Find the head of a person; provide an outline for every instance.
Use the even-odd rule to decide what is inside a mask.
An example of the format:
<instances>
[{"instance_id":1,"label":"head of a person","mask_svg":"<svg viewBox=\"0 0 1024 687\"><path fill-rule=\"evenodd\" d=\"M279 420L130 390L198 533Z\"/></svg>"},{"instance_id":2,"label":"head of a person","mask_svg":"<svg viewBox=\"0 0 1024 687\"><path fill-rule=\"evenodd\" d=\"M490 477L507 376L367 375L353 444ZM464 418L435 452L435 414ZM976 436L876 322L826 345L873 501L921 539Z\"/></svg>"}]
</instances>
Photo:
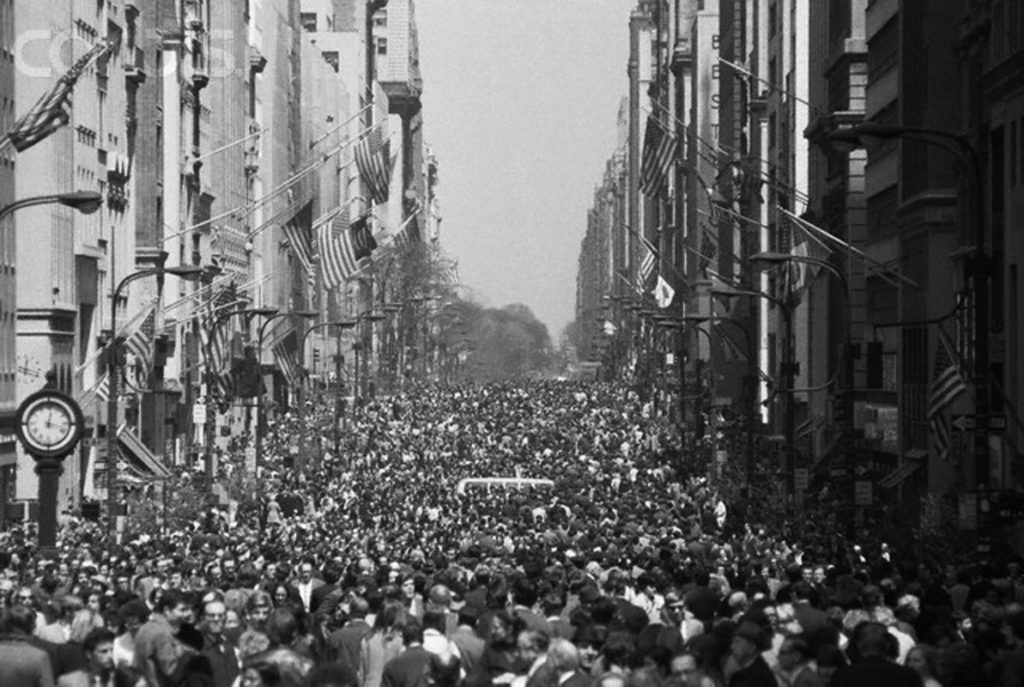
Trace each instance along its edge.
<instances>
[{"instance_id":1,"label":"head of a person","mask_svg":"<svg viewBox=\"0 0 1024 687\"><path fill-rule=\"evenodd\" d=\"M254 592L247 600L245 606L246 617L249 624L255 630L262 631L265 627L271 611L273 607L270 596L264 592Z\"/></svg>"},{"instance_id":2,"label":"head of a person","mask_svg":"<svg viewBox=\"0 0 1024 687\"><path fill-rule=\"evenodd\" d=\"M159 597L156 603L155 612L164 616L172 628L176 630L191 617L192 610L188 603L186 596L179 591L174 589L166 589Z\"/></svg>"},{"instance_id":3,"label":"head of a person","mask_svg":"<svg viewBox=\"0 0 1024 687\"><path fill-rule=\"evenodd\" d=\"M148 608L145 603L138 599L132 599L121 606L118 610L119 617L124 630L133 638L141 626L145 623L148 618L150 613Z\"/></svg>"},{"instance_id":4,"label":"head of a person","mask_svg":"<svg viewBox=\"0 0 1024 687\"><path fill-rule=\"evenodd\" d=\"M36 628L36 611L29 606L22 604L16 604L4 612L2 625L6 626L7 631L20 635L32 635Z\"/></svg>"},{"instance_id":5,"label":"head of a person","mask_svg":"<svg viewBox=\"0 0 1024 687\"><path fill-rule=\"evenodd\" d=\"M582 669L589 672L596 663L601 653L606 635L605 628L588 623L577 628L574 638L574 643L577 647Z\"/></svg>"},{"instance_id":6,"label":"head of a person","mask_svg":"<svg viewBox=\"0 0 1024 687\"><path fill-rule=\"evenodd\" d=\"M556 638L551 641L547 651L547 663L557 675L574 672L580 668L580 660L579 651L573 643L563 638Z\"/></svg>"},{"instance_id":7,"label":"head of a person","mask_svg":"<svg viewBox=\"0 0 1024 687\"><path fill-rule=\"evenodd\" d=\"M868 621L858 626L855 632L856 644L860 656L864 658L895 658L896 648L894 638L880 622Z\"/></svg>"},{"instance_id":8,"label":"head of a person","mask_svg":"<svg viewBox=\"0 0 1024 687\"><path fill-rule=\"evenodd\" d=\"M105 626L102 616L98 613L88 608L83 608L76 612L70 624L68 641L75 643L82 643L87 635L94 629Z\"/></svg>"},{"instance_id":9,"label":"head of a person","mask_svg":"<svg viewBox=\"0 0 1024 687\"><path fill-rule=\"evenodd\" d=\"M302 562L299 567L299 579L302 584L307 584L312 580L313 572L313 562L307 559Z\"/></svg>"},{"instance_id":10,"label":"head of a person","mask_svg":"<svg viewBox=\"0 0 1024 687\"><path fill-rule=\"evenodd\" d=\"M89 631L82 642L83 651L93 673L110 670L113 666L114 660L113 648L115 637L114 633L105 627L96 627Z\"/></svg>"},{"instance_id":11,"label":"head of a person","mask_svg":"<svg viewBox=\"0 0 1024 687\"><path fill-rule=\"evenodd\" d=\"M847 665L847 661L843 652L836 644L826 644L819 647L815 653L815 663L817 672L825 684L830 684L832 679L839 670Z\"/></svg>"},{"instance_id":12,"label":"head of a person","mask_svg":"<svg viewBox=\"0 0 1024 687\"><path fill-rule=\"evenodd\" d=\"M930 647L923 645L918 645L910 649L906 657L905 665L912 669L924 678L931 677L935 675L937 664L937 656L934 650Z\"/></svg>"},{"instance_id":13,"label":"head of a person","mask_svg":"<svg viewBox=\"0 0 1024 687\"><path fill-rule=\"evenodd\" d=\"M697 657L691 652L685 651L673 657L671 664L671 675L679 680L683 687L701 687L701 673Z\"/></svg>"},{"instance_id":14,"label":"head of a person","mask_svg":"<svg viewBox=\"0 0 1024 687\"><path fill-rule=\"evenodd\" d=\"M782 644L779 649L778 656L779 666L786 671L792 671L805 664L811 660L811 650L807 641L800 637L790 636L784 639Z\"/></svg>"},{"instance_id":15,"label":"head of a person","mask_svg":"<svg viewBox=\"0 0 1024 687\"><path fill-rule=\"evenodd\" d=\"M266 660L258 654L245 662L242 667L240 677L240 687L277 687L283 684L281 672L277 664Z\"/></svg>"},{"instance_id":16,"label":"head of a person","mask_svg":"<svg viewBox=\"0 0 1024 687\"><path fill-rule=\"evenodd\" d=\"M423 642L423 626L416 618L409 618L401 628L402 639L405 646L421 645Z\"/></svg>"},{"instance_id":17,"label":"head of a person","mask_svg":"<svg viewBox=\"0 0 1024 687\"><path fill-rule=\"evenodd\" d=\"M207 601L203 604L201 621L204 629L207 633L216 636L222 634L225 628L227 609L223 601L215 599Z\"/></svg>"},{"instance_id":18,"label":"head of a person","mask_svg":"<svg viewBox=\"0 0 1024 687\"><path fill-rule=\"evenodd\" d=\"M755 659L764 648L766 637L765 629L752 621L742 621L736 629L730 643L730 652L740 666L746 666Z\"/></svg>"},{"instance_id":19,"label":"head of a person","mask_svg":"<svg viewBox=\"0 0 1024 687\"><path fill-rule=\"evenodd\" d=\"M625 668L631 667L636 653L636 642L632 634L620 631L616 631L609 634L602 648L602 656L606 669L610 669L614 666Z\"/></svg>"},{"instance_id":20,"label":"head of a person","mask_svg":"<svg viewBox=\"0 0 1024 687\"><path fill-rule=\"evenodd\" d=\"M532 665L534 661L547 651L549 644L549 638L545 633L533 630L523 630L518 634L516 642L516 653L518 658L527 666Z\"/></svg>"},{"instance_id":21,"label":"head of a person","mask_svg":"<svg viewBox=\"0 0 1024 687\"><path fill-rule=\"evenodd\" d=\"M270 614L266 624L266 632L272 643L279 646L286 646L291 644L297 637L299 628L297 618L294 612L288 608L276 608Z\"/></svg>"},{"instance_id":22,"label":"head of a person","mask_svg":"<svg viewBox=\"0 0 1024 687\"><path fill-rule=\"evenodd\" d=\"M351 597L348 606L348 614L350 619L365 619L369 612L369 604L366 598L362 596L355 595Z\"/></svg>"}]
</instances>

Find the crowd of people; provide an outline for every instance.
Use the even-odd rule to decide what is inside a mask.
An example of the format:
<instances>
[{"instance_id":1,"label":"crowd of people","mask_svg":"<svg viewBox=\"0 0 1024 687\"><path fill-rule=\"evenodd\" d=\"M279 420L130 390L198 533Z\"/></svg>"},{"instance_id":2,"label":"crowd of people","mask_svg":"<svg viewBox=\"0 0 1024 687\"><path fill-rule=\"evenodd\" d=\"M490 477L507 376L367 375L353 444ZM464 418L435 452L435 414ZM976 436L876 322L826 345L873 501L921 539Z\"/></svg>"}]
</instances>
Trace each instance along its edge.
<instances>
[{"instance_id":1,"label":"crowd of people","mask_svg":"<svg viewBox=\"0 0 1024 687\"><path fill-rule=\"evenodd\" d=\"M282 415L270 429L255 509L212 508L179 527L109 541L95 523L67 522L56 555L34 550L28 530L0 535L0 686L167 687L172 685L326 687L745 687L1019 685L1024 677L1024 561L1006 550L968 561L924 559L869 538L845 539L828 520L779 529L745 518L744 503L728 503L712 471L681 453L676 433L642 399L616 385L538 382L451 387L423 386L349 410L343 442L333 442L331 410L314 402L300 415ZM457 487L461 480L492 477L541 478L544 486ZM315 446L314 458L293 463L290 438L298 433Z\"/></svg>"}]
</instances>

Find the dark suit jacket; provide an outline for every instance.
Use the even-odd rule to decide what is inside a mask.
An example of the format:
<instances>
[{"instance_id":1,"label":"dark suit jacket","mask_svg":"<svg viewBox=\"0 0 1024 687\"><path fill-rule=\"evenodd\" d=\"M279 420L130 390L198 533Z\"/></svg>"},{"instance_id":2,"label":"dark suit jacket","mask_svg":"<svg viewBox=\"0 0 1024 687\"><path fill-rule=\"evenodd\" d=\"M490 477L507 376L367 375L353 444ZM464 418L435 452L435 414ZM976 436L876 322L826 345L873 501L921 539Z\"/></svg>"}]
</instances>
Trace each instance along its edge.
<instances>
[{"instance_id":1,"label":"dark suit jacket","mask_svg":"<svg viewBox=\"0 0 1024 687\"><path fill-rule=\"evenodd\" d=\"M876 657L869 657L857 663L841 669L836 673L832 682L832 687L861 687L866 685L872 687L922 687L922 681L919 675L913 670L907 667L899 665L885 659Z\"/></svg>"},{"instance_id":2,"label":"dark suit jacket","mask_svg":"<svg viewBox=\"0 0 1024 687\"><path fill-rule=\"evenodd\" d=\"M593 677L579 670L577 670L570 678L563 683L560 687L590 687L594 681Z\"/></svg>"},{"instance_id":3,"label":"dark suit jacket","mask_svg":"<svg viewBox=\"0 0 1024 687\"><path fill-rule=\"evenodd\" d=\"M338 584L324 584L313 589L311 593L310 606L310 612L312 613L316 611L327 596L338 589Z\"/></svg>"},{"instance_id":4,"label":"dark suit jacket","mask_svg":"<svg viewBox=\"0 0 1024 687\"><path fill-rule=\"evenodd\" d=\"M346 623L343 627L331 633L328 639L328 643L337 662L341 663L357 672L360 664L360 648L362 639L368 635L372 629L363 619L359 618Z\"/></svg>"},{"instance_id":5,"label":"dark suit jacket","mask_svg":"<svg viewBox=\"0 0 1024 687\"><path fill-rule=\"evenodd\" d=\"M382 677L381 687L421 687L427 683L426 679L430 660L433 655L421 646L412 646L385 664Z\"/></svg>"}]
</instances>

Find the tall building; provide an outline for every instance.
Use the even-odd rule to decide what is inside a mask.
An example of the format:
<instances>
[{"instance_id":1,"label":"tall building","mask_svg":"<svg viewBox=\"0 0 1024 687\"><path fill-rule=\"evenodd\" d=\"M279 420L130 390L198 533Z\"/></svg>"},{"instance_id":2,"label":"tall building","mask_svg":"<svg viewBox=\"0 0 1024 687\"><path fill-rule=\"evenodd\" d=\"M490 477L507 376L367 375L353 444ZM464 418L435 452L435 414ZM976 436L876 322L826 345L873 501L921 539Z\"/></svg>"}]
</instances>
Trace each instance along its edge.
<instances>
[{"instance_id":1,"label":"tall building","mask_svg":"<svg viewBox=\"0 0 1024 687\"><path fill-rule=\"evenodd\" d=\"M13 474L17 461L16 440L14 429L14 416L18 400L16 384L17 372L17 302L16 253L16 219L11 213L0 219L0 527L6 522L4 510L12 495L14 483ZM14 57L15 25L15 0L0 0L0 127L5 131L10 129L19 113L16 92ZM15 173L16 153L11 148L0 151L0 209L15 201Z\"/></svg>"}]
</instances>

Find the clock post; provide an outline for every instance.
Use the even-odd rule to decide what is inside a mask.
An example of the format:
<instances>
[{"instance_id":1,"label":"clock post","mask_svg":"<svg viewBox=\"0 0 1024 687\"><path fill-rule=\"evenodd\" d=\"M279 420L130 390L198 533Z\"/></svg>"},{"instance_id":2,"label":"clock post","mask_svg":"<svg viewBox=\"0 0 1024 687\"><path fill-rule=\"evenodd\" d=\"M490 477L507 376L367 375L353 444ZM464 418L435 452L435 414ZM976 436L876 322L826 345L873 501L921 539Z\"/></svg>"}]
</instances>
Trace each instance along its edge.
<instances>
[{"instance_id":1,"label":"clock post","mask_svg":"<svg viewBox=\"0 0 1024 687\"><path fill-rule=\"evenodd\" d=\"M54 388L45 388L28 396L20 405L17 412L16 432L27 453L32 456L36 464L35 470L39 478L38 494L39 514L38 531L40 552L49 553L56 550L57 536L57 514L59 479L63 471L63 461L75 449L81 436L83 427L83 417L80 407L72 397Z\"/></svg>"}]
</instances>

